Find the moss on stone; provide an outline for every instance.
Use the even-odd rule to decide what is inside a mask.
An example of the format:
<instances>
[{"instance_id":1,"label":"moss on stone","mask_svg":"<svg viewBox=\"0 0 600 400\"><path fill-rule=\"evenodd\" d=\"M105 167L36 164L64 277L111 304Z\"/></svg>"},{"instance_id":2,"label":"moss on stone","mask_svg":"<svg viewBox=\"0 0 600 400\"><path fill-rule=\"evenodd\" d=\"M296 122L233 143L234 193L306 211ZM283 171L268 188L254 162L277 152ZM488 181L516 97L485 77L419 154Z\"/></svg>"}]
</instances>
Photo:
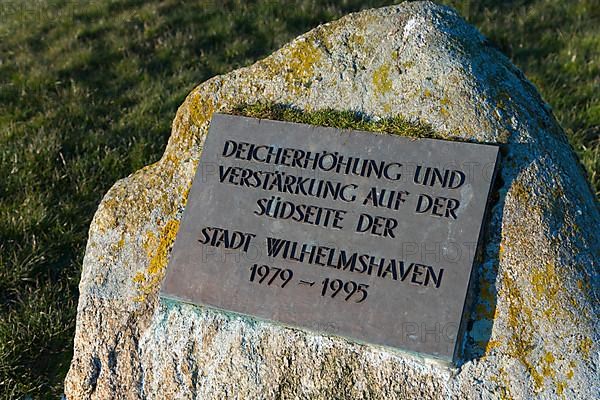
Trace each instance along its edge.
<instances>
[{"instance_id":1,"label":"moss on stone","mask_svg":"<svg viewBox=\"0 0 600 400\"><path fill-rule=\"evenodd\" d=\"M314 111L303 111L284 105L269 103L255 103L242 105L232 110L232 114L250 117L291 122L344 129L366 131L418 138L427 138L448 139L449 137L435 131L428 125L409 121L399 115L387 118L376 120L354 111L341 111L329 109Z\"/></svg>"}]
</instances>

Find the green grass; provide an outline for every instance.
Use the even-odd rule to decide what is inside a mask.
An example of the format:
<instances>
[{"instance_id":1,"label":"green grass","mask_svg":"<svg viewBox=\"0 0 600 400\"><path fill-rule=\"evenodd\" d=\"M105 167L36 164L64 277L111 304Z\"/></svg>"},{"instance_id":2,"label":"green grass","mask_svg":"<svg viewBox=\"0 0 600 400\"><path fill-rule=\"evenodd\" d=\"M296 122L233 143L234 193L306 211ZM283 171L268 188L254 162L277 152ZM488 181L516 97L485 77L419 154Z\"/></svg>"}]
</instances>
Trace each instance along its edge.
<instances>
[{"instance_id":1,"label":"green grass","mask_svg":"<svg viewBox=\"0 0 600 400\"><path fill-rule=\"evenodd\" d=\"M227 0L224 5L208 1L71 1L21 2L0 0L0 398L39 397L58 398L71 356L78 282L89 224L101 197L116 180L159 158L166 144L173 116L186 95L197 83L264 57L290 39L312 27L352 11L386 2L347 0L338 3L301 0L286 5L267 0L245 3ZM560 0L483 2L453 1L453 5L506 53L538 87L546 101L550 103L589 174L590 182L597 192L600 188L599 164L600 102L600 4L595 0L568 2Z\"/></svg>"},{"instance_id":2,"label":"green grass","mask_svg":"<svg viewBox=\"0 0 600 400\"><path fill-rule=\"evenodd\" d=\"M249 117L314 125L344 129L350 129L391 134L416 138L431 138L446 139L447 137L436 132L429 126L425 124L410 122L400 116L396 116L375 121L355 112L347 110L343 111L328 109L307 112L279 104L263 103L243 104L232 110L231 114Z\"/></svg>"}]
</instances>

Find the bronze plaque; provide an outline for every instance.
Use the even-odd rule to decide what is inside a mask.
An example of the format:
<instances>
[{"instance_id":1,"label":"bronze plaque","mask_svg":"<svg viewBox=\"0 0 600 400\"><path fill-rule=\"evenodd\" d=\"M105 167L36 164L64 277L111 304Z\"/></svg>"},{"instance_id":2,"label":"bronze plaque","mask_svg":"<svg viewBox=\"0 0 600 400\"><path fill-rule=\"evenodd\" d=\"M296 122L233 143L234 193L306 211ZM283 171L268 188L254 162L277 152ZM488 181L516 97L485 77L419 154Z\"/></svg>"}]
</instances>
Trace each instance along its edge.
<instances>
[{"instance_id":1,"label":"bronze plaque","mask_svg":"<svg viewBox=\"0 0 600 400\"><path fill-rule=\"evenodd\" d=\"M214 114L160 293L165 297L252 316L286 325L423 354L447 361L453 361L460 340L461 320L476 250L498 155L497 146L429 139L417 139L226 115Z\"/></svg>"}]
</instances>

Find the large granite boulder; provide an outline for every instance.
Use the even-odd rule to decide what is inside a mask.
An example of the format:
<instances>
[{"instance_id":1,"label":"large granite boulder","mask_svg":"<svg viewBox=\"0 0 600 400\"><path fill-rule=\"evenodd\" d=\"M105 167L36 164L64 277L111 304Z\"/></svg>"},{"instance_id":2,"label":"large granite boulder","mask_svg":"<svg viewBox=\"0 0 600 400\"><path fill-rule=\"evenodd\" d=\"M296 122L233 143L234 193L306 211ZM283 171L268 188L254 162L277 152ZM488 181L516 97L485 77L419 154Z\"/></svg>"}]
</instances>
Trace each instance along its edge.
<instances>
[{"instance_id":1,"label":"large granite boulder","mask_svg":"<svg viewBox=\"0 0 600 400\"><path fill-rule=\"evenodd\" d=\"M600 258L600 212L582 170L553 114L521 72L451 9L422 1L352 14L312 30L258 63L209 80L193 90L178 111L163 159L116 183L103 199L91 225L81 281L74 356L65 384L66 398L338 399L449 398L593 398L600 393L599 360L598 262ZM358 111L373 119L397 114L429 124L438 132L470 141L501 144L502 162L481 254L474 268L475 287L461 362L455 369L401 353L189 305L159 300L158 292L212 114L217 111L225 112L242 103L271 102L308 110L328 108Z\"/></svg>"}]
</instances>

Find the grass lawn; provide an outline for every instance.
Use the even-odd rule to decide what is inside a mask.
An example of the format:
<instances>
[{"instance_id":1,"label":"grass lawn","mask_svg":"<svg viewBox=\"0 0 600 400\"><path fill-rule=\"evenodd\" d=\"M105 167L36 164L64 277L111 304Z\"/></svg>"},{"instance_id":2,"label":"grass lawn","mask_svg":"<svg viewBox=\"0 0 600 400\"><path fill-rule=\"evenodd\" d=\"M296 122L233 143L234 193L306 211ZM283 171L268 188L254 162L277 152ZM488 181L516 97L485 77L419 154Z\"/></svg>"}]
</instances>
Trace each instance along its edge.
<instances>
[{"instance_id":1,"label":"grass lawn","mask_svg":"<svg viewBox=\"0 0 600 400\"><path fill-rule=\"evenodd\" d=\"M117 180L158 159L165 147L174 113L188 92L198 83L264 57L295 36L315 26L355 10L382 5L386 1L357 1L323 2L300 0L281 4L271 0L241 1L152 1L129 0L113 1L34 1L0 0L0 399L30 395L35 398L59 398L71 355L80 272L89 224L102 195ZM450 1L456 8L504 51L538 87L546 101L551 104L587 171L596 194L600 189L600 22L600 2L551 0L517 1Z\"/></svg>"}]
</instances>

